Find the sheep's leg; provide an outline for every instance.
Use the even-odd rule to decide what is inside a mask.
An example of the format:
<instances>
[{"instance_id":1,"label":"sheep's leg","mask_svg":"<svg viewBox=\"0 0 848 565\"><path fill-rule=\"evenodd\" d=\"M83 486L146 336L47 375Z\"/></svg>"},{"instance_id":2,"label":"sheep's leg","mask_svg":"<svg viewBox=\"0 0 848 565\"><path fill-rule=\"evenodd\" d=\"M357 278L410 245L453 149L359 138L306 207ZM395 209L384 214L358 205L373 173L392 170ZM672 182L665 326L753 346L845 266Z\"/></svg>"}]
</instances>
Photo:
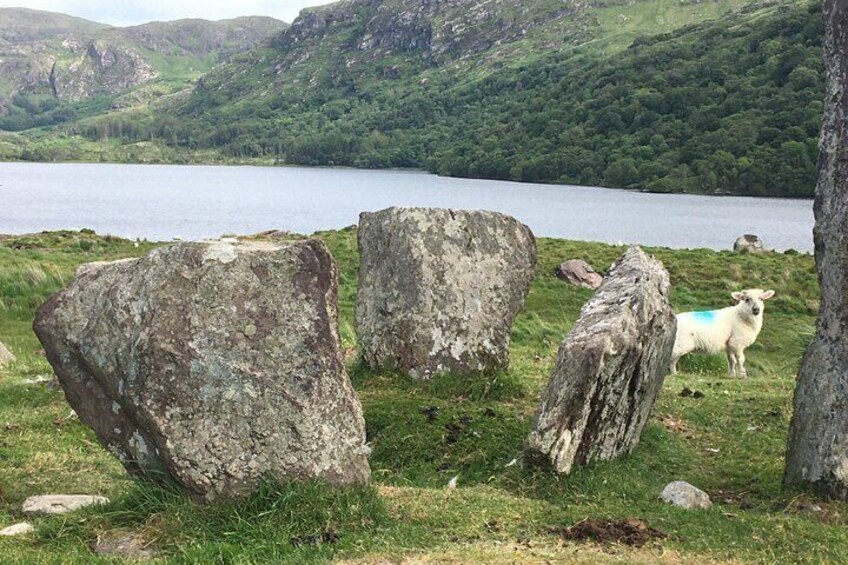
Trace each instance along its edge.
<instances>
[{"instance_id":1,"label":"sheep's leg","mask_svg":"<svg viewBox=\"0 0 848 565\"><path fill-rule=\"evenodd\" d=\"M738 365L737 368L738 376L741 378L747 378L747 373L744 365L745 361L745 357L744 352L745 351L741 350L736 353Z\"/></svg>"},{"instance_id":2,"label":"sheep's leg","mask_svg":"<svg viewBox=\"0 0 848 565\"><path fill-rule=\"evenodd\" d=\"M671 374L677 374L676 364L679 359L679 356L672 356L670 370Z\"/></svg>"},{"instance_id":3,"label":"sheep's leg","mask_svg":"<svg viewBox=\"0 0 848 565\"><path fill-rule=\"evenodd\" d=\"M734 377L737 369L737 359L736 354L733 350L728 348L726 354L727 352L727 367L728 377Z\"/></svg>"}]
</instances>

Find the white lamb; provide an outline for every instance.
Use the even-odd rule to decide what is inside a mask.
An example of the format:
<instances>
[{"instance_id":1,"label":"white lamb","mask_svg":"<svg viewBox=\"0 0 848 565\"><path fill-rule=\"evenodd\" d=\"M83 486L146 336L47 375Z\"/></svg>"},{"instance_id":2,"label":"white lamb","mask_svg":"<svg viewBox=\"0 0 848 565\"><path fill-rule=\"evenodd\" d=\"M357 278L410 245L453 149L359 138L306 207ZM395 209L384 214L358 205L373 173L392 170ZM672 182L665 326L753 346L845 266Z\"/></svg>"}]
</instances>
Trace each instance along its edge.
<instances>
[{"instance_id":1,"label":"white lamb","mask_svg":"<svg viewBox=\"0 0 848 565\"><path fill-rule=\"evenodd\" d=\"M710 354L719 353L725 351L727 355L729 376L737 375L741 378L746 377L744 350L755 341L762 327L763 319L764 301L774 296L774 290L748 289L740 292L733 292L732 297L738 302L735 306L708 311L684 312L676 315L677 323L676 338L672 355L671 371L676 374L676 364L680 357L691 352Z\"/></svg>"}]
</instances>

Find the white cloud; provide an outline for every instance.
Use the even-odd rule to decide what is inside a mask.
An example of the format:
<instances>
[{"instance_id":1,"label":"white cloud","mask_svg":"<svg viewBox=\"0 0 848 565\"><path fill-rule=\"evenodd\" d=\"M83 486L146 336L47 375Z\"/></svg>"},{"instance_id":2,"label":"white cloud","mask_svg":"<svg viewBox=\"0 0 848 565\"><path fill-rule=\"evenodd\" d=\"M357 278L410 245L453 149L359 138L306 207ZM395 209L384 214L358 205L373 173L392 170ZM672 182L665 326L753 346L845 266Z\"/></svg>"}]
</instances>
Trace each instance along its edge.
<instances>
[{"instance_id":1,"label":"white cloud","mask_svg":"<svg viewBox=\"0 0 848 565\"><path fill-rule=\"evenodd\" d=\"M133 25L157 20L164 21L186 18L199 18L215 20L251 15L265 15L291 22L304 7L331 3L329 0L140 0L0 0L0 7L23 7L67 14L84 18L90 20L115 25Z\"/></svg>"}]
</instances>

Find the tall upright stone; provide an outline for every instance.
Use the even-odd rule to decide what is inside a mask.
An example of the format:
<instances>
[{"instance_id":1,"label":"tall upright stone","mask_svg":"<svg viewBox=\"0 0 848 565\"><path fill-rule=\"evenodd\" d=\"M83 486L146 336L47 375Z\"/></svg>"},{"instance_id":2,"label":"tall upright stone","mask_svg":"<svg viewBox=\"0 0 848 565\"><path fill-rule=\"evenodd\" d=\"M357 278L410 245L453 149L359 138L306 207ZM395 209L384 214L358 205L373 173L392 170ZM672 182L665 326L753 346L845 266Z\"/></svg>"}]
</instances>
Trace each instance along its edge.
<instances>
[{"instance_id":1,"label":"tall upright stone","mask_svg":"<svg viewBox=\"0 0 848 565\"><path fill-rule=\"evenodd\" d=\"M130 473L147 477L173 479L190 494L202 499L242 497L267 478L281 481L318 479L334 484L365 483L369 478L363 414L344 367L337 328L337 267L327 248L318 239L281 243L225 241L182 243L154 250L143 258L82 266L69 286L46 302L37 312L34 327L70 404L108 450L115 454Z\"/></svg>"},{"instance_id":2,"label":"tall upright stone","mask_svg":"<svg viewBox=\"0 0 848 565\"><path fill-rule=\"evenodd\" d=\"M824 56L826 75L826 94L821 135L818 167L819 173L814 206L816 222L814 230L815 256L821 295L821 305L816 333L802 360L795 389L794 410L790 426L786 460L785 483L805 486L821 495L848 500L848 372L848 3L843 0L824 0L825 35Z\"/></svg>"},{"instance_id":3,"label":"tall upright stone","mask_svg":"<svg viewBox=\"0 0 848 565\"><path fill-rule=\"evenodd\" d=\"M414 378L425 379L440 373L470 374L505 368L508 364L508 348L512 323L522 307L534 275L536 256L535 238L529 228L511 217L496 212L414 208L391 208L377 212L361 214L358 235L361 260L356 308L356 325L361 355L369 366L403 371Z\"/></svg>"},{"instance_id":4,"label":"tall upright stone","mask_svg":"<svg viewBox=\"0 0 848 565\"><path fill-rule=\"evenodd\" d=\"M668 301L669 277L661 262L647 255L637 247L632 247L614 263L603 283L581 310L580 316L560 346L554 369L536 412L532 430L525 443L525 458L528 462L548 464L559 473L569 473L574 465L584 465L595 459L610 459L630 451L637 445L668 371L676 330L676 321Z\"/></svg>"}]
</instances>

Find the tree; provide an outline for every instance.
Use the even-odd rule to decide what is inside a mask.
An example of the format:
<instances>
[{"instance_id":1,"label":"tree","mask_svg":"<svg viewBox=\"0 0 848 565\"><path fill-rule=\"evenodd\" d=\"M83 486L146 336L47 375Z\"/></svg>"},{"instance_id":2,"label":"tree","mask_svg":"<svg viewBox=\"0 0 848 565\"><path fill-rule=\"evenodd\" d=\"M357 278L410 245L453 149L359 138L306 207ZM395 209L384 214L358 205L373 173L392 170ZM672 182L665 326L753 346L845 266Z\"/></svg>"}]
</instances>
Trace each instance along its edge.
<instances>
[{"instance_id":1,"label":"tree","mask_svg":"<svg viewBox=\"0 0 848 565\"><path fill-rule=\"evenodd\" d=\"M816 335L807 350L802 361L795 390L793 418L790 425L784 481L788 484L800 484L824 496L848 499L848 338L848 248L845 244L848 233L848 137L848 2L844 0L824 0L825 36L824 57L828 87L822 127L815 204L816 225L814 231L816 264L821 292L821 303Z\"/></svg>"}]
</instances>

